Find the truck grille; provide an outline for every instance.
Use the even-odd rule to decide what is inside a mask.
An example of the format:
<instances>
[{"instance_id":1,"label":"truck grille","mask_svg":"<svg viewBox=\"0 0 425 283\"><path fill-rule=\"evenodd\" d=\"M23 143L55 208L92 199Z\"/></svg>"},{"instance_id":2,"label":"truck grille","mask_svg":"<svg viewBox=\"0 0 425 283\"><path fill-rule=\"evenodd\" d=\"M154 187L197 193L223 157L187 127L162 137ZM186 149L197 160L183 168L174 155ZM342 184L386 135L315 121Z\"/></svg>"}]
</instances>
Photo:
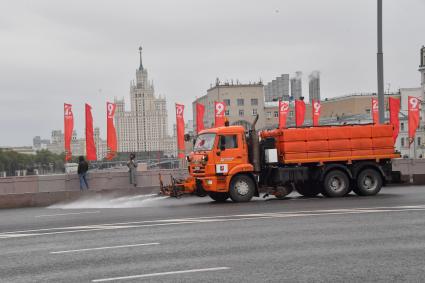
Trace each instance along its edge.
<instances>
[{"instance_id":1,"label":"truck grille","mask_svg":"<svg viewBox=\"0 0 425 283\"><path fill-rule=\"evenodd\" d=\"M197 164L195 165L191 165L191 170L194 175L204 175L205 173L205 166Z\"/></svg>"}]
</instances>

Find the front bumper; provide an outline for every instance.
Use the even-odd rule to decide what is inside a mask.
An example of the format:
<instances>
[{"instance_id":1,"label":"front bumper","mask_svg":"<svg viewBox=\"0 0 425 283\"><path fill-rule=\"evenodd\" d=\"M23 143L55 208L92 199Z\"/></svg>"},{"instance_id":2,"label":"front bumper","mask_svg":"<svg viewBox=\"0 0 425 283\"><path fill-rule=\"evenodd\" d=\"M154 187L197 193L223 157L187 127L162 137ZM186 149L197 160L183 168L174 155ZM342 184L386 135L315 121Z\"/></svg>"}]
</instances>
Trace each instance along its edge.
<instances>
[{"instance_id":1,"label":"front bumper","mask_svg":"<svg viewBox=\"0 0 425 283\"><path fill-rule=\"evenodd\" d=\"M197 177L196 179L200 181L204 190L208 192L208 191L213 192L226 192L228 191L228 187L227 176L210 176L206 177Z\"/></svg>"}]
</instances>

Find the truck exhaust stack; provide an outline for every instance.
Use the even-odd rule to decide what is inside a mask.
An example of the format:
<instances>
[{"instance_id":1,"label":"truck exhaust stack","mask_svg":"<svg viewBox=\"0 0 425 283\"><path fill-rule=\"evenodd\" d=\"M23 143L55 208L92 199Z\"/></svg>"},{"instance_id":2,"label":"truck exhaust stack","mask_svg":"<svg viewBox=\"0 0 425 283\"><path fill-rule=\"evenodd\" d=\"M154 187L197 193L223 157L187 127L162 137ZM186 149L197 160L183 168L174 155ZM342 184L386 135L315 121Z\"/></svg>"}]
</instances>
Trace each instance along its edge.
<instances>
[{"instance_id":1,"label":"truck exhaust stack","mask_svg":"<svg viewBox=\"0 0 425 283\"><path fill-rule=\"evenodd\" d=\"M258 134L255 127L259 117L259 115L257 114L252 124L250 132L250 150L252 155L252 159L251 161L255 172L260 172L261 170L260 157L260 152L259 139Z\"/></svg>"}]
</instances>

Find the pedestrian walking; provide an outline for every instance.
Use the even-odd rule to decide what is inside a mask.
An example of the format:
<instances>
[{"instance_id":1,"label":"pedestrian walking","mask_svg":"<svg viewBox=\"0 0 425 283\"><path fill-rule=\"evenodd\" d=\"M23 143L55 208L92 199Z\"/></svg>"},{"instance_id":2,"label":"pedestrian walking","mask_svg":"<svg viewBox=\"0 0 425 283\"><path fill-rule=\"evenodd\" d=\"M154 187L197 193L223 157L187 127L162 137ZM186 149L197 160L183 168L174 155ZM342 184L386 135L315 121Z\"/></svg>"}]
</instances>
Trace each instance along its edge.
<instances>
[{"instance_id":1,"label":"pedestrian walking","mask_svg":"<svg viewBox=\"0 0 425 283\"><path fill-rule=\"evenodd\" d=\"M80 185L80 191L83 191L84 184L85 184L87 191L89 188L89 184L88 186L87 178L88 164L86 160L85 160L83 156L79 156L78 172Z\"/></svg>"},{"instance_id":2,"label":"pedestrian walking","mask_svg":"<svg viewBox=\"0 0 425 283\"><path fill-rule=\"evenodd\" d=\"M131 153L130 155L130 159L127 163L128 169L129 167L129 172L130 184L133 184L135 188L136 186L137 188L136 170L136 169L138 165L136 159L135 161L135 157L136 157L134 153Z\"/></svg>"}]
</instances>

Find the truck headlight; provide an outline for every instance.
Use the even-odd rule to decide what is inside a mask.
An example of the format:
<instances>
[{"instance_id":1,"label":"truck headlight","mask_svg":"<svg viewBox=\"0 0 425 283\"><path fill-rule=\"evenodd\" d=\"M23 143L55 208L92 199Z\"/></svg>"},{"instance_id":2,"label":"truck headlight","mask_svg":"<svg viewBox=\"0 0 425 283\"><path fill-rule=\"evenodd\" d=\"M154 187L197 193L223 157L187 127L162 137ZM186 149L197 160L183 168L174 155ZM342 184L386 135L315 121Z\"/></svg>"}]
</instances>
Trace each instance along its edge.
<instances>
[{"instance_id":1,"label":"truck headlight","mask_svg":"<svg viewBox=\"0 0 425 283\"><path fill-rule=\"evenodd\" d=\"M205 165L207 163L208 159L208 155L203 155L201 159L202 164Z\"/></svg>"},{"instance_id":2,"label":"truck headlight","mask_svg":"<svg viewBox=\"0 0 425 283\"><path fill-rule=\"evenodd\" d=\"M212 185L213 183L213 181L211 180L206 180L207 185Z\"/></svg>"}]
</instances>

